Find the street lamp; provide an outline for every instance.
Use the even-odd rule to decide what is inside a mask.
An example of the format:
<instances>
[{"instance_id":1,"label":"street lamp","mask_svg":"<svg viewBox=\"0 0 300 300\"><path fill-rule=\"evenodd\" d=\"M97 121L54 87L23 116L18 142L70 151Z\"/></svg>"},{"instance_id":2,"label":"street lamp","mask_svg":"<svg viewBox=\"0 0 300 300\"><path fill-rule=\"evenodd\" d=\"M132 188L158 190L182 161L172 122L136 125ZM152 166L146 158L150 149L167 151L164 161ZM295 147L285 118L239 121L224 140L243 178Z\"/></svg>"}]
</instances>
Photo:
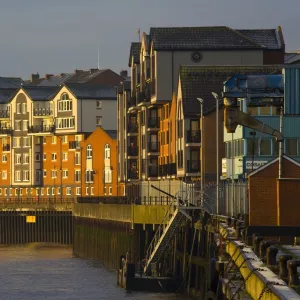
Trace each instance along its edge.
<instances>
[{"instance_id":1,"label":"street lamp","mask_svg":"<svg viewBox=\"0 0 300 300\"><path fill-rule=\"evenodd\" d=\"M204 180L203 167L204 162L203 157L203 104L204 100L201 98L197 98L200 104L200 110L201 128L200 136L201 146L201 166L200 164L201 172L201 205L203 205L204 199L204 195L203 184Z\"/></svg>"},{"instance_id":2,"label":"street lamp","mask_svg":"<svg viewBox=\"0 0 300 300\"><path fill-rule=\"evenodd\" d=\"M216 208L217 212L215 213L219 214L219 143L218 139L219 135L219 98L217 93L212 92L212 94L216 101L216 174L217 172L216 177L217 182L216 187Z\"/></svg>"}]
</instances>

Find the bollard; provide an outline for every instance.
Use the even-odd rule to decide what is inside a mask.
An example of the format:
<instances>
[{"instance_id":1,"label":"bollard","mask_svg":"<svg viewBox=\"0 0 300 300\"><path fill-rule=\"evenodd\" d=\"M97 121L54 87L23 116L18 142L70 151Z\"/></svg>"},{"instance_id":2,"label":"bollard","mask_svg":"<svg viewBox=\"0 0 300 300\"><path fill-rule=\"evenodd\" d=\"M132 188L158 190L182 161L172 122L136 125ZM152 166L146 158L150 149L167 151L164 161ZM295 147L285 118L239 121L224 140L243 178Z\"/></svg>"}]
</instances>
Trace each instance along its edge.
<instances>
[{"instance_id":1,"label":"bollard","mask_svg":"<svg viewBox=\"0 0 300 300\"><path fill-rule=\"evenodd\" d=\"M300 282L297 271L297 268L300 267L300 260L289 260L287 264L288 268L288 279L289 285L290 287L295 286L299 286L300 284Z\"/></svg>"},{"instance_id":2,"label":"bollard","mask_svg":"<svg viewBox=\"0 0 300 300\"><path fill-rule=\"evenodd\" d=\"M266 254L267 248L271 246L271 245L275 245L279 243L280 242L276 241L269 240L267 241L262 241L260 242L259 251L260 257L263 261L266 257Z\"/></svg>"},{"instance_id":3,"label":"bollard","mask_svg":"<svg viewBox=\"0 0 300 300\"><path fill-rule=\"evenodd\" d=\"M267 248L266 255L266 261L267 265L272 266L273 266L277 264L276 260L276 256L278 252L278 248L274 247L275 246L271 246Z\"/></svg>"},{"instance_id":4,"label":"bollard","mask_svg":"<svg viewBox=\"0 0 300 300\"><path fill-rule=\"evenodd\" d=\"M279 257L279 277L283 280L288 280L288 276L287 261L292 260L292 256L290 255L284 254Z\"/></svg>"},{"instance_id":5,"label":"bollard","mask_svg":"<svg viewBox=\"0 0 300 300\"><path fill-rule=\"evenodd\" d=\"M254 250L255 253L258 257L260 254L260 244L263 240L263 236L257 236L253 237L254 242L253 240Z\"/></svg>"}]
</instances>

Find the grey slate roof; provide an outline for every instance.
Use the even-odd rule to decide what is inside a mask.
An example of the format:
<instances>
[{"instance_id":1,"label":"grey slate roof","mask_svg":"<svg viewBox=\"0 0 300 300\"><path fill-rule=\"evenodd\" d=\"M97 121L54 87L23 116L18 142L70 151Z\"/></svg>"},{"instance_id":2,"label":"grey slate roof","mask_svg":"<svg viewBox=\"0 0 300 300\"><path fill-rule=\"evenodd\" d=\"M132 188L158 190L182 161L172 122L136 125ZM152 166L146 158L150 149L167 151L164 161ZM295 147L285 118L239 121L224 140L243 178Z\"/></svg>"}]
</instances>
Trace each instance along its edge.
<instances>
[{"instance_id":1,"label":"grey slate roof","mask_svg":"<svg viewBox=\"0 0 300 300\"><path fill-rule=\"evenodd\" d=\"M297 53L286 53L285 56L285 63L288 64L299 64L300 62L300 52L295 52Z\"/></svg>"},{"instance_id":2,"label":"grey slate roof","mask_svg":"<svg viewBox=\"0 0 300 300\"><path fill-rule=\"evenodd\" d=\"M117 130L106 130L102 128L112 139L117 139Z\"/></svg>"},{"instance_id":3,"label":"grey slate roof","mask_svg":"<svg viewBox=\"0 0 300 300\"><path fill-rule=\"evenodd\" d=\"M129 61L128 66L131 67L131 63L132 59L130 58L134 57L134 62L136 63L140 63L140 57L141 43L139 42L132 42L131 45L130 50Z\"/></svg>"},{"instance_id":4,"label":"grey slate roof","mask_svg":"<svg viewBox=\"0 0 300 300\"><path fill-rule=\"evenodd\" d=\"M155 50L194 50L199 49L203 50L230 49L261 49L265 48L274 49L279 49L283 46L280 39L280 35L276 29L266 30L235 30L225 26L220 26L216 27L159 27L150 29L150 35Z\"/></svg>"},{"instance_id":5,"label":"grey slate roof","mask_svg":"<svg viewBox=\"0 0 300 300\"><path fill-rule=\"evenodd\" d=\"M116 91L114 87L104 86L98 85L94 85L75 83L67 83L65 84L78 99L95 99L112 100L116 100Z\"/></svg>"},{"instance_id":6,"label":"grey slate roof","mask_svg":"<svg viewBox=\"0 0 300 300\"><path fill-rule=\"evenodd\" d=\"M23 86L24 91L28 94L33 101L47 101L52 99L58 91L59 89L59 87L47 86L46 87L42 86Z\"/></svg>"},{"instance_id":7,"label":"grey slate roof","mask_svg":"<svg viewBox=\"0 0 300 300\"><path fill-rule=\"evenodd\" d=\"M0 89L0 104L4 103L8 103L12 98L15 93L16 93L17 89L13 88L14 89Z\"/></svg>"},{"instance_id":8,"label":"grey slate roof","mask_svg":"<svg viewBox=\"0 0 300 300\"><path fill-rule=\"evenodd\" d=\"M265 47L269 49L280 49L282 46L279 36L279 35L276 29L256 29L252 30L247 29L243 30L235 30L238 32L246 36L258 44Z\"/></svg>"},{"instance_id":9,"label":"grey slate roof","mask_svg":"<svg viewBox=\"0 0 300 300\"><path fill-rule=\"evenodd\" d=\"M43 78L39 84L37 85L42 86L58 86L62 84L74 75L73 73L69 73L67 74L51 76L49 79Z\"/></svg>"},{"instance_id":10,"label":"grey slate roof","mask_svg":"<svg viewBox=\"0 0 300 300\"><path fill-rule=\"evenodd\" d=\"M6 88L18 88L22 86L23 82L24 81L20 78L6 77L0 77L0 87L1 89Z\"/></svg>"},{"instance_id":11,"label":"grey slate roof","mask_svg":"<svg viewBox=\"0 0 300 300\"><path fill-rule=\"evenodd\" d=\"M211 93L215 91L220 97L223 90L223 83L230 77L236 74L271 74L277 73L281 74L282 66L264 65L266 66L184 66L180 67L180 80L182 92L183 110L184 115L188 117L196 116L200 114L200 105L196 98L200 98L204 99L203 108L204 115L215 109L216 102ZM220 105L222 105L222 100L220 100Z\"/></svg>"}]
</instances>

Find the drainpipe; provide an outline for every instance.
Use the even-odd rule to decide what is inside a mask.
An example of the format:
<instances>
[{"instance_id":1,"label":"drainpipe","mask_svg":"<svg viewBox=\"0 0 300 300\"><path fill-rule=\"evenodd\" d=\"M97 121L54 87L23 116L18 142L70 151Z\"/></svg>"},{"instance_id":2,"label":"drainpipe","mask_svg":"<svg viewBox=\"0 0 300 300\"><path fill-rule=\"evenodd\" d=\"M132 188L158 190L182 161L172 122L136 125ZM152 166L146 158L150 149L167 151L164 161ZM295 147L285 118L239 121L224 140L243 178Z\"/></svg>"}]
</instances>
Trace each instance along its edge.
<instances>
[{"instance_id":1,"label":"drainpipe","mask_svg":"<svg viewBox=\"0 0 300 300\"><path fill-rule=\"evenodd\" d=\"M283 140L279 142L279 178L282 178L282 165L283 149L283 144L284 138ZM283 134L283 108L281 105L280 110L280 133Z\"/></svg>"}]
</instances>

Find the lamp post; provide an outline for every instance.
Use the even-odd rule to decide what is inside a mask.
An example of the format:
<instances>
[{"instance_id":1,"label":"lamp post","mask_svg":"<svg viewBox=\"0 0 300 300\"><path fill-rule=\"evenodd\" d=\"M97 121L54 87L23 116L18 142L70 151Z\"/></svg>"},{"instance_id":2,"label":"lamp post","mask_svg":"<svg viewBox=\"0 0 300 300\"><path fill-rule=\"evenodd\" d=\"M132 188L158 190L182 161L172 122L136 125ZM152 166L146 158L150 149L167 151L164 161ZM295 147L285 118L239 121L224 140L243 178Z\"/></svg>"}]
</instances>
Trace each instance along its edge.
<instances>
[{"instance_id":1,"label":"lamp post","mask_svg":"<svg viewBox=\"0 0 300 300\"><path fill-rule=\"evenodd\" d=\"M204 100L201 98L197 98L200 104L200 114L201 130L200 134L201 148L201 166L200 164L201 172L201 205L203 205L204 199L204 188L203 184L204 180L203 167L204 162L203 157L203 121L203 104Z\"/></svg>"},{"instance_id":2,"label":"lamp post","mask_svg":"<svg viewBox=\"0 0 300 300\"><path fill-rule=\"evenodd\" d=\"M216 101L216 182L217 180L216 187L216 213L219 214L219 143L218 139L219 135L219 98L217 93L212 92L212 94Z\"/></svg>"}]
</instances>

